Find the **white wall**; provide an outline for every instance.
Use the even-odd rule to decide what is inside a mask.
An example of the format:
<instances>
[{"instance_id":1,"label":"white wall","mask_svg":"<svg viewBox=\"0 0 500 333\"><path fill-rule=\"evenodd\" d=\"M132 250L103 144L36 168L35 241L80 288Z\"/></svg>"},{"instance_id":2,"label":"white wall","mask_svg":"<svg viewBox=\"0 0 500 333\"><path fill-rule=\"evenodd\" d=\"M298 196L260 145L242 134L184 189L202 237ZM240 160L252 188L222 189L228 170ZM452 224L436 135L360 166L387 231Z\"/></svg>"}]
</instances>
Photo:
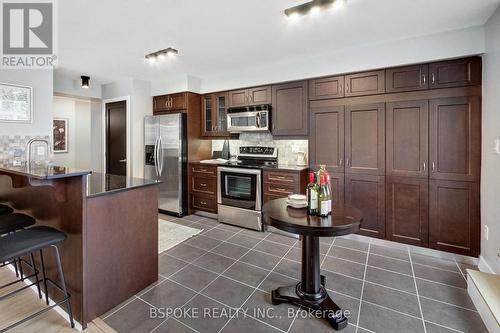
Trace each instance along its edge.
<instances>
[{"instance_id":1,"label":"white wall","mask_svg":"<svg viewBox=\"0 0 500 333\"><path fill-rule=\"evenodd\" d=\"M89 88L85 89L81 87L81 80L79 76L68 76L58 72L56 69L54 72L54 93L62 94L66 95L82 97L95 98L100 99L102 94L101 89L101 84L91 79Z\"/></svg>"},{"instance_id":2,"label":"white wall","mask_svg":"<svg viewBox=\"0 0 500 333\"><path fill-rule=\"evenodd\" d=\"M15 69L4 70L0 69L0 82L10 83L29 86L33 87L33 115L34 119L32 124L24 124L0 123L0 135L6 135L42 136L51 136L52 131L53 97L53 74L52 70L13 70Z\"/></svg>"},{"instance_id":3,"label":"white wall","mask_svg":"<svg viewBox=\"0 0 500 333\"><path fill-rule=\"evenodd\" d=\"M500 156L493 153L493 144L495 139L500 139L500 38L500 7L486 24L486 53L484 57L483 105L482 114L482 146L481 195L482 238L481 243L481 256L491 269L500 275L500 258L496 256L500 251L500 176L499 172L500 168ZM489 227L489 240L486 240L483 233L485 224Z\"/></svg>"},{"instance_id":4,"label":"white wall","mask_svg":"<svg viewBox=\"0 0 500 333\"><path fill-rule=\"evenodd\" d=\"M151 83L144 81L129 79L102 85L102 93L103 103L107 100L122 97L129 97L130 101L130 114L128 118L130 129L129 151L132 153L129 159L131 175L135 177L143 177L144 173L144 116L152 114Z\"/></svg>"},{"instance_id":5,"label":"white wall","mask_svg":"<svg viewBox=\"0 0 500 333\"><path fill-rule=\"evenodd\" d=\"M484 53L485 48L484 35L484 27L473 27L466 29L407 39L382 43L378 43L343 49L333 53L317 54L310 57L301 57L291 58L284 61L278 59L274 62L258 67L243 67L236 72L221 73L216 75L202 77L200 92L220 91L229 89L301 79L335 74L352 72L417 63Z\"/></svg>"},{"instance_id":6,"label":"white wall","mask_svg":"<svg viewBox=\"0 0 500 333\"><path fill-rule=\"evenodd\" d=\"M55 96L53 104L54 108L53 117L60 118L64 118L68 119L68 153L54 153L54 164L83 169L92 169L91 140L91 105L90 101L81 100L70 98Z\"/></svg>"}]
</instances>

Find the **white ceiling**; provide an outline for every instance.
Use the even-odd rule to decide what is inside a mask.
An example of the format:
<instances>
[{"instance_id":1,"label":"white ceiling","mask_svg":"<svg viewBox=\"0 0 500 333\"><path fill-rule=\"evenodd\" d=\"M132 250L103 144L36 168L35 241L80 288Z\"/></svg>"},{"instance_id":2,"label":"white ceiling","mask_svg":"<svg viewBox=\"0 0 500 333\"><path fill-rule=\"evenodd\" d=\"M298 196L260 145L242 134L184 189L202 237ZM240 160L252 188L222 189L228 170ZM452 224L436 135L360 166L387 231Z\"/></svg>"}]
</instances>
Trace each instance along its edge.
<instances>
[{"instance_id":1,"label":"white ceiling","mask_svg":"<svg viewBox=\"0 0 500 333\"><path fill-rule=\"evenodd\" d=\"M256 67L301 56L307 57L319 53L332 52L369 43L389 41L432 34L484 24L499 4L500 0L347 0L347 5L342 8L333 8L315 16L309 15L292 22L282 13L285 8L305 2L304 0L86 0L59 1L59 66L57 70L59 75L78 78L83 72L98 81L105 82L128 78L156 81L185 74L201 78L226 72L234 72L241 69ZM148 64L144 59L145 54L172 46L180 51L176 58L153 65Z\"/></svg>"}]
</instances>

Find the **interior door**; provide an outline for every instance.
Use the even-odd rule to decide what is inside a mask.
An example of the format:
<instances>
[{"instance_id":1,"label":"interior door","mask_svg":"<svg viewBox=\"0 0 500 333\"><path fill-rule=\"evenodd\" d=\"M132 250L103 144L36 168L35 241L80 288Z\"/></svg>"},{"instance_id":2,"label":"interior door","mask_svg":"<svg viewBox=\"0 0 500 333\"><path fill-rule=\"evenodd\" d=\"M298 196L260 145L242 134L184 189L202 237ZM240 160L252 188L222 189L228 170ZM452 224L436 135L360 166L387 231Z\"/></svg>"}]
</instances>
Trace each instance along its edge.
<instances>
[{"instance_id":1,"label":"interior door","mask_svg":"<svg viewBox=\"0 0 500 333\"><path fill-rule=\"evenodd\" d=\"M317 169L320 165L325 164L329 172L344 172L344 106L333 106L331 107L325 107L311 108L310 113L310 137L309 141L310 149L310 168Z\"/></svg>"},{"instance_id":2,"label":"interior door","mask_svg":"<svg viewBox=\"0 0 500 333\"><path fill-rule=\"evenodd\" d=\"M106 172L110 174L126 176L127 159L126 152L126 128L127 124L126 109L126 101L119 101L121 102L107 103L106 106Z\"/></svg>"},{"instance_id":3,"label":"interior door","mask_svg":"<svg viewBox=\"0 0 500 333\"><path fill-rule=\"evenodd\" d=\"M182 200L183 196L182 189L183 180L182 159L182 114L178 113L177 114L165 115L160 116L159 122L160 126L159 158L160 178L162 182L159 187L159 209L180 214L182 211Z\"/></svg>"},{"instance_id":4,"label":"interior door","mask_svg":"<svg viewBox=\"0 0 500 333\"><path fill-rule=\"evenodd\" d=\"M435 179L465 181L479 181L480 167L481 139L481 120L480 97L476 96L469 97L461 97L434 99L430 101L429 141L430 157L430 178Z\"/></svg>"},{"instance_id":5,"label":"interior door","mask_svg":"<svg viewBox=\"0 0 500 333\"><path fill-rule=\"evenodd\" d=\"M345 173L351 173L381 175L385 174L385 103L378 103L376 104L352 105L346 107L345 132L345 156L346 160Z\"/></svg>"},{"instance_id":6,"label":"interior door","mask_svg":"<svg viewBox=\"0 0 500 333\"><path fill-rule=\"evenodd\" d=\"M387 103L386 120L386 172L387 176L396 176L419 177L428 178L428 100L422 100L418 101L410 101Z\"/></svg>"}]
</instances>

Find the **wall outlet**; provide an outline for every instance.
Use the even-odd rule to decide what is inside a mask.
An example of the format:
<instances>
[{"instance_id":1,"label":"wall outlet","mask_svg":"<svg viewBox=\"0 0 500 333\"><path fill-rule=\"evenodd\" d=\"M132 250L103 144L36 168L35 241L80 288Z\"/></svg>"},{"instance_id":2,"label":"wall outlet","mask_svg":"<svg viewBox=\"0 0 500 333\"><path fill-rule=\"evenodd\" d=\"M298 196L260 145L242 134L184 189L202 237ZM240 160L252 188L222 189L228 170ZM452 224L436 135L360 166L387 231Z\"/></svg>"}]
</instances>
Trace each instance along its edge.
<instances>
[{"instance_id":1,"label":"wall outlet","mask_svg":"<svg viewBox=\"0 0 500 333\"><path fill-rule=\"evenodd\" d=\"M500 139L495 139L494 142L494 150L495 154L499 155L500 153Z\"/></svg>"},{"instance_id":2,"label":"wall outlet","mask_svg":"<svg viewBox=\"0 0 500 333\"><path fill-rule=\"evenodd\" d=\"M489 238L489 229L487 225L485 225L484 228L484 236L485 240L488 240Z\"/></svg>"}]
</instances>

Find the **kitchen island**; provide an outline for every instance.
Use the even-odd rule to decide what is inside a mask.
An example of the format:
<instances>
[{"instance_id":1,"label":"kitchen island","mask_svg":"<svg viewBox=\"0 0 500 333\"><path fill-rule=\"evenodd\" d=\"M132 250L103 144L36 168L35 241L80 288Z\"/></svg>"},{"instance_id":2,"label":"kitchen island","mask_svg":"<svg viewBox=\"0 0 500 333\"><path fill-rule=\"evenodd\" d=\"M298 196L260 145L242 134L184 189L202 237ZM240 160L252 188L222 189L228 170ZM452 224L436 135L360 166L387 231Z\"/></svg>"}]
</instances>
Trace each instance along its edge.
<instances>
[{"instance_id":1,"label":"kitchen island","mask_svg":"<svg viewBox=\"0 0 500 333\"><path fill-rule=\"evenodd\" d=\"M88 323L158 280L158 190L156 181L105 174L56 166L15 166L8 164L0 164L0 202L10 205L15 211L33 216L37 221L37 225L47 225L65 232L68 237L60 246L63 267L71 298L75 318L85 329ZM48 276L57 281L57 270L52 256L46 256ZM49 288L49 295L53 298L61 297L56 291Z\"/></svg>"}]
</instances>

